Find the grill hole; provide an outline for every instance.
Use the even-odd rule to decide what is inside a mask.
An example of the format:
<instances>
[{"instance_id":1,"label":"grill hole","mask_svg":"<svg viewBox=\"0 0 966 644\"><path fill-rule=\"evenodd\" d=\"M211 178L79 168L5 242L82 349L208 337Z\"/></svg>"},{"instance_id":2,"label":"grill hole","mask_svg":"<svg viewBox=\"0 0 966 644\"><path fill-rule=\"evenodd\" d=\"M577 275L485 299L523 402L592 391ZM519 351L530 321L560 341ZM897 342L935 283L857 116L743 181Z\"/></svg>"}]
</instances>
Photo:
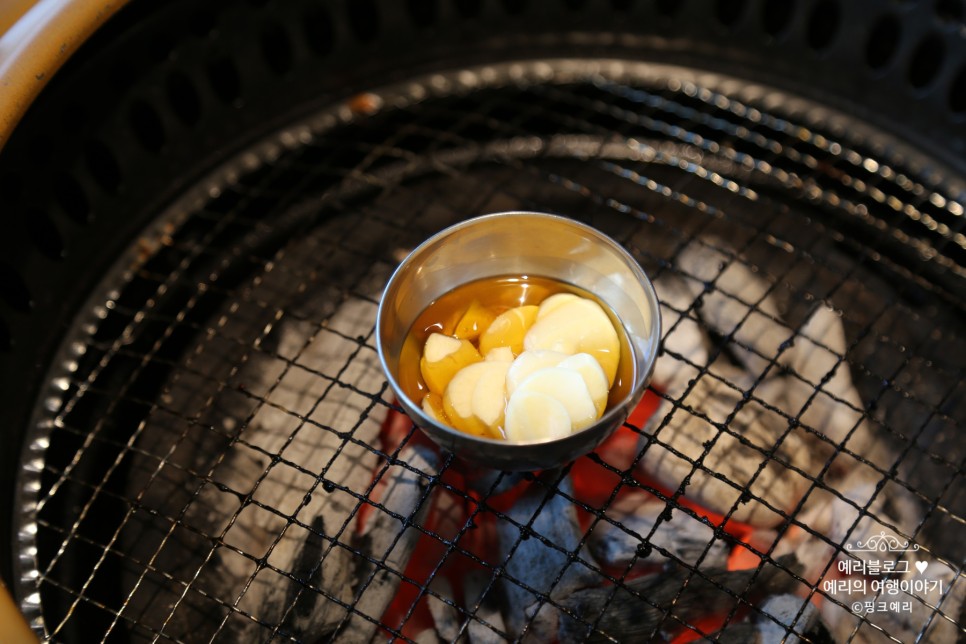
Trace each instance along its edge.
<instances>
[{"instance_id":1,"label":"grill hole","mask_svg":"<svg viewBox=\"0 0 966 644\"><path fill-rule=\"evenodd\" d=\"M23 192L22 185L22 180L19 175L10 171L0 174L0 192L4 197L5 202L10 205L19 200Z\"/></svg>"},{"instance_id":2,"label":"grill hole","mask_svg":"<svg viewBox=\"0 0 966 644\"><path fill-rule=\"evenodd\" d=\"M961 113L966 112L966 66L963 66L956 74L951 84L948 99L949 109L955 113Z\"/></svg>"},{"instance_id":3,"label":"grill hole","mask_svg":"<svg viewBox=\"0 0 966 644\"><path fill-rule=\"evenodd\" d=\"M584 8L587 0L564 0L563 4L568 10L573 11L579 11Z\"/></svg>"},{"instance_id":4,"label":"grill hole","mask_svg":"<svg viewBox=\"0 0 966 644\"><path fill-rule=\"evenodd\" d=\"M165 142L165 133L160 117L153 107L143 100L138 100L132 104L129 114L129 121L132 129L137 139L145 149L156 152L162 148Z\"/></svg>"},{"instance_id":5,"label":"grill hole","mask_svg":"<svg viewBox=\"0 0 966 644\"><path fill-rule=\"evenodd\" d=\"M895 16L888 14L879 18L873 27L866 45L866 63L873 69L881 69L891 61L897 49L901 35L900 24Z\"/></svg>"},{"instance_id":6,"label":"grill hole","mask_svg":"<svg viewBox=\"0 0 966 644\"><path fill-rule=\"evenodd\" d=\"M823 0L813 7L809 20L807 32L807 43L813 49L819 51L826 49L834 40L838 32L840 20L839 5L836 0Z\"/></svg>"},{"instance_id":7,"label":"grill hole","mask_svg":"<svg viewBox=\"0 0 966 644\"><path fill-rule=\"evenodd\" d=\"M12 347L12 340L9 328L4 320L0 317L0 350L5 351L9 351Z\"/></svg>"},{"instance_id":8,"label":"grill hole","mask_svg":"<svg viewBox=\"0 0 966 644\"><path fill-rule=\"evenodd\" d=\"M0 298L6 302L14 309L24 312L28 312L32 305L32 301L29 291L18 272L5 262L0 262Z\"/></svg>"},{"instance_id":9,"label":"grill hole","mask_svg":"<svg viewBox=\"0 0 966 644\"><path fill-rule=\"evenodd\" d=\"M125 60L114 61L108 71L108 77L111 84L114 88L123 91L128 89L133 85L137 75L131 63Z\"/></svg>"},{"instance_id":10,"label":"grill hole","mask_svg":"<svg viewBox=\"0 0 966 644\"><path fill-rule=\"evenodd\" d=\"M89 202L79 183L71 176L65 173L59 173L53 180L53 193L55 199L63 211L72 219L80 223L88 223L90 214Z\"/></svg>"},{"instance_id":11,"label":"grill hole","mask_svg":"<svg viewBox=\"0 0 966 644\"><path fill-rule=\"evenodd\" d=\"M774 37L782 33L788 26L794 14L795 8L794 0L769 0L763 5L762 22L763 28L767 34Z\"/></svg>"},{"instance_id":12,"label":"grill hole","mask_svg":"<svg viewBox=\"0 0 966 644\"><path fill-rule=\"evenodd\" d=\"M523 13L526 10L527 0L502 0L502 6L507 14L516 15Z\"/></svg>"},{"instance_id":13,"label":"grill hole","mask_svg":"<svg viewBox=\"0 0 966 644\"><path fill-rule=\"evenodd\" d=\"M59 260L65 257L63 239L58 229L49 216L41 210L31 209L26 214L26 229L34 245L46 256L52 259Z\"/></svg>"},{"instance_id":14,"label":"grill hole","mask_svg":"<svg viewBox=\"0 0 966 644\"><path fill-rule=\"evenodd\" d=\"M437 8L435 0L408 0L408 7L409 13L413 21L417 26L426 27L434 23L436 19Z\"/></svg>"},{"instance_id":15,"label":"grill hole","mask_svg":"<svg viewBox=\"0 0 966 644\"><path fill-rule=\"evenodd\" d=\"M166 88L168 100L172 109L181 121L187 125L194 125L201 117L201 102L198 93L191 80L184 74L180 72L173 72L167 77Z\"/></svg>"},{"instance_id":16,"label":"grill hole","mask_svg":"<svg viewBox=\"0 0 966 644\"><path fill-rule=\"evenodd\" d=\"M458 12L462 17L467 18L478 16L481 10L482 4L482 0L455 0L455 6Z\"/></svg>"},{"instance_id":17,"label":"grill hole","mask_svg":"<svg viewBox=\"0 0 966 644\"><path fill-rule=\"evenodd\" d=\"M34 166L48 163L53 153L53 141L46 133L40 132L33 135L33 139L25 152L28 164Z\"/></svg>"},{"instance_id":18,"label":"grill hole","mask_svg":"<svg viewBox=\"0 0 966 644\"><path fill-rule=\"evenodd\" d=\"M715 18L721 24L727 27L731 27L741 20L746 9L746 0L717 0L715 7Z\"/></svg>"},{"instance_id":19,"label":"grill hole","mask_svg":"<svg viewBox=\"0 0 966 644\"><path fill-rule=\"evenodd\" d=\"M272 71L279 75L286 73L293 67L293 57L291 45L288 35L282 27L276 23L270 23L263 30L261 36L261 44L263 56Z\"/></svg>"},{"instance_id":20,"label":"grill hole","mask_svg":"<svg viewBox=\"0 0 966 644\"><path fill-rule=\"evenodd\" d=\"M372 40L377 34L379 30L379 20L376 7L373 0L346 0L346 7L350 25L357 38L364 42Z\"/></svg>"},{"instance_id":21,"label":"grill hole","mask_svg":"<svg viewBox=\"0 0 966 644\"><path fill-rule=\"evenodd\" d=\"M188 29L196 36L204 38L209 36L216 29L216 23L214 15L211 11L205 10L198 10L190 15L187 22Z\"/></svg>"},{"instance_id":22,"label":"grill hole","mask_svg":"<svg viewBox=\"0 0 966 644\"><path fill-rule=\"evenodd\" d=\"M673 16L679 12L685 3L685 0L656 0L656 7L658 12L665 16Z\"/></svg>"},{"instance_id":23,"label":"grill hole","mask_svg":"<svg viewBox=\"0 0 966 644\"><path fill-rule=\"evenodd\" d=\"M633 4L633 0L611 0L612 7L618 11L626 11L630 9Z\"/></svg>"},{"instance_id":24,"label":"grill hole","mask_svg":"<svg viewBox=\"0 0 966 644\"><path fill-rule=\"evenodd\" d=\"M174 44L169 35L163 34L159 34L151 39L148 44L147 50L148 54L148 59L156 64L166 61L170 56L174 48Z\"/></svg>"},{"instance_id":25,"label":"grill hole","mask_svg":"<svg viewBox=\"0 0 966 644\"><path fill-rule=\"evenodd\" d=\"M92 140L85 145L85 156L88 169L92 177L101 187L110 192L116 192L119 187L121 179L119 165L111 150L100 141Z\"/></svg>"},{"instance_id":26,"label":"grill hole","mask_svg":"<svg viewBox=\"0 0 966 644\"><path fill-rule=\"evenodd\" d=\"M334 42L334 33L330 14L322 7L315 7L303 13L303 28L306 41L310 49L317 54L323 56L329 54L332 50Z\"/></svg>"},{"instance_id":27,"label":"grill hole","mask_svg":"<svg viewBox=\"0 0 966 644\"><path fill-rule=\"evenodd\" d=\"M939 34L931 34L924 37L917 46L913 53L907 75L908 82L915 88L920 88L924 87L934 80L942 67L945 55L945 45Z\"/></svg>"},{"instance_id":28,"label":"grill hole","mask_svg":"<svg viewBox=\"0 0 966 644\"><path fill-rule=\"evenodd\" d=\"M61 117L65 129L72 131L83 131L88 120L87 115L87 110L81 105L72 102L63 106Z\"/></svg>"},{"instance_id":29,"label":"grill hole","mask_svg":"<svg viewBox=\"0 0 966 644\"><path fill-rule=\"evenodd\" d=\"M241 85L237 69L231 60L227 58L219 58L210 62L207 67L207 76L212 89L219 98L226 103L231 103L240 97Z\"/></svg>"},{"instance_id":30,"label":"grill hole","mask_svg":"<svg viewBox=\"0 0 966 644\"><path fill-rule=\"evenodd\" d=\"M964 23L964 8L962 0L936 0L934 7L935 14L941 21L949 23Z\"/></svg>"}]
</instances>

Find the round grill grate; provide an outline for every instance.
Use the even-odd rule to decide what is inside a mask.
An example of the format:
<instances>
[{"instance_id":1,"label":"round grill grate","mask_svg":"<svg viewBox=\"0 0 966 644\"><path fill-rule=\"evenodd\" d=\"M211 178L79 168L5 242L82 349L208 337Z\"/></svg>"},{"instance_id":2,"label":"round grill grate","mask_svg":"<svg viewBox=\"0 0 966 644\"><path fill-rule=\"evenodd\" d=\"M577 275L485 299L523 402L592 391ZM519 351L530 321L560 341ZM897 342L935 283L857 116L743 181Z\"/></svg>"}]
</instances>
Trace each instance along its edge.
<instances>
[{"instance_id":1,"label":"round grill grate","mask_svg":"<svg viewBox=\"0 0 966 644\"><path fill-rule=\"evenodd\" d=\"M542 635L610 640L689 634L736 642L768 626L808 639L962 635L963 498L966 239L961 195L882 136L840 129L841 117L808 124L781 111L767 92L744 102L725 78L692 83L656 68L567 61L482 68L364 95L282 130L222 167L166 212L115 267L68 338L49 379L52 394L39 405L20 483L20 567L25 610L37 629L52 638L213 641L217 639L366 640L376 634L408 641L465 636L474 642ZM475 473L420 443L418 433L396 411L374 355L373 328L379 294L392 268L408 250L440 228L475 214L520 209L557 212L589 222L623 243L657 280L684 280L700 287L684 300L665 299L666 359L690 375L682 391L658 383L647 399L655 414L631 417L620 442L542 476ZM848 598L821 583L860 539L866 518L916 547L917 556L945 574L942 593L906 595L910 618L844 617ZM781 355L811 342L835 359L829 372L812 382L805 409L781 407L763 392L769 375L793 378ZM805 410L824 395L858 418L843 441L811 421ZM844 350L803 330L822 302L836 309L845 331ZM781 420L767 442L741 432L741 409L762 406ZM807 484L786 506L754 486L774 470ZM739 496L719 510L692 502L703 476L730 485ZM692 557L660 538L682 516L706 536ZM695 453L675 439L675 417L707 420L713 433ZM644 531L621 508L636 494L662 504L661 519ZM677 488L654 477L647 457L663 450L687 465ZM825 605L822 619L806 623L806 603L783 617L766 600L791 593ZM836 502L856 511L851 528L840 534L812 512ZM717 328L709 311L716 296L745 307L737 327ZM702 360L676 349L691 325L705 330L709 352ZM704 382L729 391L723 416L693 395ZM748 451L757 459L751 480L736 485L726 466ZM784 333L774 352L763 352L756 335L761 316ZM765 287L759 297L733 291L730 270L744 270ZM750 504L765 507L778 518L765 529L751 529L741 513ZM841 398L833 387L836 369L849 370L861 402ZM853 495L844 471L870 474L873 494ZM816 578L811 541L835 548ZM807 537L791 560L780 537L796 530ZM786 452L795 440L816 454L807 467ZM617 562L605 557L607 530L619 535ZM736 375L745 355L759 358L761 369ZM557 563L546 579L530 565L541 558ZM714 449L731 439L743 447L722 458ZM628 606L644 616L629 627L620 612ZM876 443L859 444L857 427L870 427ZM710 262L696 269L684 260L696 251ZM729 571L739 550L756 561ZM908 500L908 514L881 500Z\"/></svg>"}]
</instances>

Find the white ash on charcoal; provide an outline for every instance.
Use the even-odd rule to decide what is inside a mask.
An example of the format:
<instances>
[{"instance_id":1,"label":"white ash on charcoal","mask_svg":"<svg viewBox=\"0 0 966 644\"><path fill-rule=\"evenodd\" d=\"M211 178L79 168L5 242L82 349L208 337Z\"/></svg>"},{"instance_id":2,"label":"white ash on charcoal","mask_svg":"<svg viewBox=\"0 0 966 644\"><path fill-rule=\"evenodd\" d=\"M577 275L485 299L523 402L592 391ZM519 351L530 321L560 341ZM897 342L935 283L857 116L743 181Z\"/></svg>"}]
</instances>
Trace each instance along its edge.
<instances>
[{"instance_id":1,"label":"white ash on charcoal","mask_svg":"<svg viewBox=\"0 0 966 644\"><path fill-rule=\"evenodd\" d=\"M445 577L435 576L429 585L429 590L433 592L427 595L427 605L434 622L434 631L441 642L455 642L459 639L461 630L461 619L460 612L454 602L455 595L451 584Z\"/></svg>"},{"instance_id":2,"label":"white ash on charcoal","mask_svg":"<svg viewBox=\"0 0 966 644\"><path fill-rule=\"evenodd\" d=\"M789 372L783 379L784 384L785 408L789 414L807 427L825 436L835 446L843 445L853 452L864 455L872 443L871 430L865 416L863 403L853 383L849 364L845 358L848 346L841 318L835 311L821 303L813 311L801 328L786 356Z\"/></svg>"},{"instance_id":3,"label":"white ash on charcoal","mask_svg":"<svg viewBox=\"0 0 966 644\"><path fill-rule=\"evenodd\" d=\"M658 359L654 382L667 393L645 430L658 440L646 446L639 468L669 489L677 489L687 481L686 495L719 514L730 514L736 520L765 526L779 524L801 497L809 482L795 470L810 471L815 466L799 432L789 432L787 419L737 388L749 385L765 372L769 362L760 357L770 355L788 338L790 331L774 320L778 313L768 294L769 286L739 263L728 260L721 252L701 250L692 243L679 254L691 277L681 277L669 272L654 281L663 302L662 313L669 313L665 334L665 353ZM710 335L692 316L700 312L711 316L708 322L721 337L732 336L746 346L735 348L735 363L728 363L724 350L706 374L697 370L707 367ZM729 288L735 293L721 294L717 288ZM705 293L704 281L712 287ZM758 387L774 387L766 382Z\"/></svg>"},{"instance_id":4,"label":"white ash on charcoal","mask_svg":"<svg viewBox=\"0 0 966 644\"><path fill-rule=\"evenodd\" d=\"M803 635L813 639L819 629L824 630L818 610L812 603L794 595L785 594L772 597L764 601L759 607L761 612L755 619L758 627L758 632L762 643L783 641L787 644L797 644Z\"/></svg>"},{"instance_id":5,"label":"white ash on charcoal","mask_svg":"<svg viewBox=\"0 0 966 644\"><path fill-rule=\"evenodd\" d=\"M681 509L672 510L668 503L646 492L636 490L618 499L607 511L607 517L597 523L588 538L588 546L598 563L623 568L633 563L637 567L653 566L670 557L690 566L725 568L732 545L715 534L715 528Z\"/></svg>"},{"instance_id":6,"label":"white ash on charcoal","mask_svg":"<svg viewBox=\"0 0 966 644\"><path fill-rule=\"evenodd\" d=\"M417 644L439 644L440 641L439 637L434 628L427 628L416 635L412 640Z\"/></svg>"},{"instance_id":7,"label":"white ash on charcoal","mask_svg":"<svg viewBox=\"0 0 966 644\"><path fill-rule=\"evenodd\" d=\"M723 338L730 338L725 352L744 368L738 381L744 389L776 366L770 366L773 361L781 362L784 345L794 333L781 321L780 313L771 293L774 287L733 254L726 243L716 238L708 237L690 241L677 255L674 263L685 277L684 282L691 292L691 299L700 317ZM735 377L735 372L729 368L723 377Z\"/></svg>"},{"instance_id":8,"label":"white ash on charcoal","mask_svg":"<svg viewBox=\"0 0 966 644\"><path fill-rule=\"evenodd\" d=\"M807 399L811 411L806 409L799 421L827 433L834 443L839 444L861 417L862 403L852 381L849 366L845 359L848 346L841 318L834 310L820 303L797 331L787 324L781 314L773 287L740 259L729 255L727 244L715 237L689 242L676 257L675 264L685 277L674 278L686 288L658 289L659 297L669 297L676 308L691 307L694 315L716 336L728 339L711 371L716 374L716 364L725 367L719 375L745 389L765 376L769 379L791 371L800 377L783 380L787 387L775 388L782 392L794 381L808 386L796 388L795 402L805 391L810 397L799 401L798 408L788 410L797 412ZM810 401L812 392L821 386L821 391ZM708 344L707 338L691 342ZM733 358L729 363L721 357Z\"/></svg>"},{"instance_id":9,"label":"white ash on charcoal","mask_svg":"<svg viewBox=\"0 0 966 644\"><path fill-rule=\"evenodd\" d=\"M656 440L645 446L639 466L645 474L655 479L668 489L676 490L686 483L684 495L715 512L752 525L773 526L781 523L797 504L810 482L802 473L813 469L812 454L799 433L789 433L787 420L776 412L734 390L731 385L706 374L693 385L676 406L664 399L645 430Z\"/></svg>"},{"instance_id":10,"label":"white ash on charcoal","mask_svg":"<svg viewBox=\"0 0 966 644\"><path fill-rule=\"evenodd\" d=\"M430 484L430 478L436 475L439 467L439 457L433 449L423 445L407 444L400 449L396 462L389 465L380 473L385 486L375 500L379 505L373 508L354 544L364 556L355 558L351 572L352 576L350 605L353 612L343 621L335 641L348 644L367 643L377 631L379 622L398 589L404 572L422 532L416 526L422 525L433 503L435 489Z\"/></svg>"},{"instance_id":11,"label":"white ash on charcoal","mask_svg":"<svg viewBox=\"0 0 966 644\"><path fill-rule=\"evenodd\" d=\"M871 442L871 431L844 356L848 348L840 316L825 305L816 306L797 334L781 320L778 306L771 296L769 284L739 261L712 247L724 247L719 240L707 246L691 241L675 260L684 277L668 272L654 281L667 318L664 354L658 360L653 383L667 394L645 429L657 440L648 444L639 465L643 472L672 490L687 482L684 494L716 512L759 527L778 526L796 507L815 479L828 471L836 475L849 470L849 459L838 457L828 464L841 444L861 454ZM708 356L711 337L730 339L713 360ZM706 373L698 372L711 360ZM677 313L691 309L687 317Z\"/></svg>"},{"instance_id":12,"label":"white ash on charcoal","mask_svg":"<svg viewBox=\"0 0 966 644\"><path fill-rule=\"evenodd\" d=\"M500 609L499 586L494 580L493 575L487 571L475 571L468 572L463 581L463 588L467 618L466 630L470 644L496 644L505 641L506 626Z\"/></svg>"},{"instance_id":13,"label":"white ash on charcoal","mask_svg":"<svg viewBox=\"0 0 966 644\"><path fill-rule=\"evenodd\" d=\"M573 483L568 474L560 478L559 471L544 472L540 480L532 483L506 514L510 520L500 519L497 526L500 560L505 562L505 576L501 579L504 596L504 621L510 635L534 642L548 641L557 630L558 610L545 600L568 595L576 588L596 582L599 576L574 558L592 562L592 558L581 549L581 534L574 504L570 499L573 495Z\"/></svg>"},{"instance_id":14,"label":"white ash on charcoal","mask_svg":"<svg viewBox=\"0 0 966 644\"><path fill-rule=\"evenodd\" d=\"M780 535L773 549L777 555L795 551L805 565L804 576L810 583L818 584L827 571L835 569L837 557L845 556L865 560L882 556L880 552L857 549L870 540L888 539L892 542L909 544L910 539L902 533L913 531L921 522L921 509L912 494L902 486L867 465L860 465L843 478L825 481L826 488L817 487L810 491L794 521L801 525Z\"/></svg>"},{"instance_id":15,"label":"white ash on charcoal","mask_svg":"<svg viewBox=\"0 0 966 644\"><path fill-rule=\"evenodd\" d=\"M373 406L385 383L374 349L363 340L373 329L379 288L391 268L385 265L365 266L349 261L341 250L319 259L312 241L286 251L289 258L298 257L320 273L293 273L269 262L196 336L167 377L154 410L145 419L132 458L126 488L138 507L119 537L122 551L148 566L126 569L120 584L131 591L124 604L146 626L175 639L266 637L282 621L282 609L267 597L299 588L311 577L311 568L299 569L300 553L314 553L334 563L340 556L330 547L351 507L337 486L355 486L356 472L375 463L351 439L370 442L378 433L384 407ZM326 566L326 590L343 585L341 565ZM281 358L275 351L287 342L299 348ZM287 360L304 347L296 366ZM319 278L319 274L336 276L341 284ZM347 284L358 284L357 296L346 291ZM335 334L325 328L332 325L347 333ZM344 265L344 271L330 274L328 269ZM291 572L294 580L271 567Z\"/></svg>"},{"instance_id":16,"label":"white ash on charcoal","mask_svg":"<svg viewBox=\"0 0 966 644\"><path fill-rule=\"evenodd\" d=\"M858 467L835 486L842 498L835 494L831 500L816 498L816 502L824 500L831 520L825 533L831 541L844 545L850 555L865 559L880 556L880 552L870 552L862 548L862 544L867 544L875 537L886 536L890 542L910 544L907 535L917 529L921 521L921 508L912 493L903 486L868 466L864 465Z\"/></svg>"},{"instance_id":17,"label":"white ash on charcoal","mask_svg":"<svg viewBox=\"0 0 966 644\"><path fill-rule=\"evenodd\" d=\"M776 564L766 563L759 569L740 570L714 569L695 570L670 562L658 573L637 578L620 584L579 589L559 599L566 612L559 621L559 631L553 634L561 641L603 642L608 641L665 641L688 625L710 616L727 614L744 602L756 602L773 595L791 593L800 583L793 577L801 570L794 555L776 559Z\"/></svg>"},{"instance_id":18,"label":"white ash on charcoal","mask_svg":"<svg viewBox=\"0 0 966 644\"><path fill-rule=\"evenodd\" d=\"M282 575L267 567L260 571L238 605L267 624L279 624L283 631L295 633L329 633L342 621L345 611L338 603L351 601L352 552L346 547L352 537L360 501L350 492L367 488L379 457L368 447L376 441L385 412L374 406L372 396L381 390L384 379L375 353L355 340L309 323L281 321L278 326L278 354L295 361L281 377L242 435L244 441L228 452L222 466L212 477L227 488L248 491L259 505L243 509L225 536L225 543L258 557L265 556L268 564L292 576ZM369 301L352 299L345 302L329 322L330 326L372 330L376 308ZM253 446L265 454L249 467ZM337 376L337 381L314 372L316 367ZM210 485L202 494L217 495L220 489ZM261 506L278 510L281 515L266 511ZM290 521L289 516L302 523L307 529ZM211 499L213 506L224 499Z\"/></svg>"},{"instance_id":19,"label":"white ash on charcoal","mask_svg":"<svg viewBox=\"0 0 966 644\"><path fill-rule=\"evenodd\" d=\"M844 559L868 563L882 554L855 547L882 539L908 544L921 527L923 515L915 496L895 479L897 455L875 433L876 421L869 415L853 380L848 354L850 349L841 316L826 304L818 304L806 315L798 332L784 322L769 285L717 240L689 243L679 254L665 285L656 284L669 322L666 350L655 369L655 385L668 394L646 429L652 435L640 463L643 472L673 490L685 483L684 494L710 509L762 528L750 539L761 552L796 553L806 565L802 576L816 586L831 578ZM825 621L837 637L847 638L856 630L857 641L879 641L883 631L902 642L924 635L928 641L950 641L963 634L957 626L965 592L953 568L919 550L926 577L953 587L945 597L908 593L910 611L869 613L860 619L831 600L821 601ZM757 623L737 624L728 637L764 638ZM931 616L939 601L944 615ZM716 351L716 337L728 341ZM765 462L776 457L784 463Z\"/></svg>"},{"instance_id":20,"label":"white ash on charcoal","mask_svg":"<svg viewBox=\"0 0 966 644\"><path fill-rule=\"evenodd\" d=\"M168 487L170 498L153 498L150 503L173 514L185 507L177 522L196 533L194 541L178 537L178 548L164 549L177 562L164 568L190 580L193 587L234 607L224 621L185 610L177 611L170 627L175 636L217 626L226 637L257 639L276 627L285 632L332 632L346 612L337 602L350 600L351 552L344 547L353 532L358 500L346 491L366 488L378 458L368 446L376 441L386 410L373 402L385 385L376 352L354 337L374 327L376 305L366 299L350 298L341 303L327 322L341 328L355 328L353 336L334 333L313 323L283 317L274 324L262 350L276 346L284 359L258 352L225 378L231 386L213 391L211 382L197 382L200 391L213 399L208 415L222 413L226 421L208 434L220 438L219 445L197 444L195 454L181 457L197 461L203 468L178 484L197 491L182 506L176 503L180 493ZM170 430L186 432L193 427L180 419ZM162 431L153 431L153 438L164 437ZM171 405L187 405L174 399Z\"/></svg>"},{"instance_id":21,"label":"white ash on charcoal","mask_svg":"<svg viewBox=\"0 0 966 644\"><path fill-rule=\"evenodd\" d=\"M792 594L783 594L770 597L762 602L755 610L750 620L731 624L712 635L711 639L721 644L769 644L781 642L785 644L798 644L803 641L815 643L831 643L831 636L822 620L818 610L810 601Z\"/></svg>"},{"instance_id":22,"label":"white ash on charcoal","mask_svg":"<svg viewBox=\"0 0 966 644\"><path fill-rule=\"evenodd\" d=\"M683 278L673 273L666 272L652 282L659 299L663 333L661 356L656 362L652 377L653 382L661 386L669 397L676 398L682 394L689 382L697 378L708 361L707 336L696 319L696 313L693 309L694 299L692 292Z\"/></svg>"}]
</instances>

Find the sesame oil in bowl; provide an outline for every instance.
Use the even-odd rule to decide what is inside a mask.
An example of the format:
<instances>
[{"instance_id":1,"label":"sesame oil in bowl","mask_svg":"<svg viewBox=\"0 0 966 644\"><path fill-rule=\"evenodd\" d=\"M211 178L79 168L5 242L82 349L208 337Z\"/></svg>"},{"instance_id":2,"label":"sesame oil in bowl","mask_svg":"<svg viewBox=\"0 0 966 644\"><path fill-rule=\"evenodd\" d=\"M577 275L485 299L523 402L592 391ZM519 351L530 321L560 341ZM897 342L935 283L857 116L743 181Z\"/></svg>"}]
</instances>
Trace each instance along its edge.
<instances>
[{"instance_id":1,"label":"sesame oil in bowl","mask_svg":"<svg viewBox=\"0 0 966 644\"><path fill-rule=\"evenodd\" d=\"M513 435L508 433L502 419L490 427L477 424L478 430L452 423L442 406L443 386L430 386L424 376L423 356L427 355L427 342L434 333L467 341L476 349L474 360L493 360L493 349L487 347L487 332L491 330L493 320L503 313L521 307L537 307L552 296L567 293L596 303L605 314L616 333L618 345L614 355L602 348L601 362L613 372L612 381L607 383L606 400L594 421L628 396L634 379L634 365L626 332L616 315L604 302L582 289L553 278L527 275L506 275L480 279L461 285L432 302L417 318L404 341L400 358L399 384L411 400L419 401L426 412L442 422L461 430L499 440L513 440ZM504 391L502 412L506 411L511 391ZM514 360L522 355L521 346L512 348ZM525 334L533 323L519 330ZM537 351L544 354L560 352Z\"/></svg>"}]
</instances>

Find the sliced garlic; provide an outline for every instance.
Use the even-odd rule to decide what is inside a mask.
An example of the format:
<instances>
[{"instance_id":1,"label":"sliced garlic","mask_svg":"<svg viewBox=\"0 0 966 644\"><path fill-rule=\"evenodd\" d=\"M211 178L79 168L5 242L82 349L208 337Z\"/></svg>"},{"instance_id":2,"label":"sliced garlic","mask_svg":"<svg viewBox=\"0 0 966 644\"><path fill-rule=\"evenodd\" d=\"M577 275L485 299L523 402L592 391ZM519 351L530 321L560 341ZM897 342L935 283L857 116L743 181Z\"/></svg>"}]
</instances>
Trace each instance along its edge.
<instances>
[{"instance_id":1,"label":"sliced garlic","mask_svg":"<svg viewBox=\"0 0 966 644\"><path fill-rule=\"evenodd\" d=\"M439 333L432 333L425 343L423 355L420 361L420 372L430 391L439 395L443 394L448 384L455 374L469 364L481 361L482 357L472 343L467 340L462 340Z\"/></svg>"},{"instance_id":2,"label":"sliced garlic","mask_svg":"<svg viewBox=\"0 0 966 644\"><path fill-rule=\"evenodd\" d=\"M498 428L503 424L506 405L505 386L506 378L509 362L503 361L492 361L479 364L481 373L473 394L472 403L473 415L487 426L494 433L499 433Z\"/></svg>"},{"instance_id":3,"label":"sliced garlic","mask_svg":"<svg viewBox=\"0 0 966 644\"><path fill-rule=\"evenodd\" d=\"M484 332L480 335L479 344L479 350L484 355L488 354L492 349L499 347L508 347L512 350L514 355L518 355L523 351L524 337L535 321L539 308L533 304L510 309L497 316Z\"/></svg>"},{"instance_id":4,"label":"sliced garlic","mask_svg":"<svg viewBox=\"0 0 966 644\"><path fill-rule=\"evenodd\" d=\"M561 306L577 300L583 299L572 293L558 293L543 300L539 306L537 317L539 319L549 314Z\"/></svg>"},{"instance_id":5,"label":"sliced garlic","mask_svg":"<svg viewBox=\"0 0 966 644\"><path fill-rule=\"evenodd\" d=\"M432 333L425 343L423 355L429 362L439 362L458 351L464 345L460 339L450 336L438 333Z\"/></svg>"},{"instance_id":6,"label":"sliced garlic","mask_svg":"<svg viewBox=\"0 0 966 644\"><path fill-rule=\"evenodd\" d=\"M457 338L471 340L476 340L490 325L495 320L495 315L478 301L474 300L460 319L456 326L454 334Z\"/></svg>"},{"instance_id":7,"label":"sliced garlic","mask_svg":"<svg viewBox=\"0 0 966 644\"><path fill-rule=\"evenodd\" d=\"M620 356L619 338L612 322L600 305L591 300L579 297L563 298L559 294L546 299L540 308L546 307L544 316L538 315L537 319L527 332L523 343L525 350L551 350L569 354L588 353L599 362L607 377L608 387L613 386Z\"/></svg>"},{"instance_id":8,"label":"sliced garlic","mask_svg":"<svg viewBox=\"0 0 966 644\"><path fill-rule=\"evenodd\" d=\"M562 369L571 369L580 374L595 405L598 418L603 415L606 408L609 392L609 387L607 377L599 362L592 356L586 353L580 353L564 359L557 366Z\"/></svg>"},{"instance_id":9,"label":"sliced garlic","mask_svg":"<svg viewBox=\"0 0 966 644\"><path fill-rule=\"evenodd\" d=\"M565 407L554 397L538 392L519 392L511 398L506 410L505 427L506 438L511 441L528 441L552 439L569 435L572 430L571 418Z\"/></svg>"},{"instance_id":10,"label":"sliced garlic","mask_svg":"<svg viewBox=\"0 0 966 644\"><path fill-rule=\"evenodd\" d=\"M570 357L568 354L550 350L529 350L521 353L513 362L508 371L506 384L508 396L512 396L520 383L533 373L544 368L557 366L563 361Z\"/></svg>"},{"instance_id":11,"label":"sliced garlic","mask_svg":"<svg viewBox=\"0 0 966 644\"><path fill-rule=\"evenodd\" d=\"M597 409L586 384L580 374L575 370L556 367L550 367L536 371L519 384L511 399L525 392L545 394L554 398L560 402L566 410L571 420L572 430L576 431L587 427L597 420Z\"/></svg>"},{"instance_id":12,"label":"sliced garlic","mask_svg":"<svg viewBox=\"0 0 966 644\"><path fill-rule=\"evenodd\" d=\"M450 381L443 396L443 407L447 417L456 428L469 433L496 438L500 436L498 427L503 423L506 404L505 391L505 379L510 362L493 360L474 363L463 368Z\"/></svg>"},{"instance_id":13,"label":"sliced garlic","mask_svg":"<svg viewBox=\"0 0 966 644\"><path fill-rule=\"evenodd\" d=\"M610 388L615 380L620 349L617 331L605 311L595 301L570 293L559 293L544 300L539 307L532 305L515 307L495 316L475 301L464 313L456 327L456 337L434 333L427 340L419 367L430 392L422 399L422 407L427 415L467 433L513 441L528 441L558 438L592 425L605 412ZM478 336L477 347L471 340Z\"/></svg>"},{"instance_id":14,"label":"sliced garlic","mask_svg":"<svg viewBox=\"0 0 966 644\"><path fill-rule=\"evenodd\" d=\"M485 360L490 361L514 362L514 355L512 351L509 347L498 347L490 350L485 356Z\"/></svg>"}]
</instances>

